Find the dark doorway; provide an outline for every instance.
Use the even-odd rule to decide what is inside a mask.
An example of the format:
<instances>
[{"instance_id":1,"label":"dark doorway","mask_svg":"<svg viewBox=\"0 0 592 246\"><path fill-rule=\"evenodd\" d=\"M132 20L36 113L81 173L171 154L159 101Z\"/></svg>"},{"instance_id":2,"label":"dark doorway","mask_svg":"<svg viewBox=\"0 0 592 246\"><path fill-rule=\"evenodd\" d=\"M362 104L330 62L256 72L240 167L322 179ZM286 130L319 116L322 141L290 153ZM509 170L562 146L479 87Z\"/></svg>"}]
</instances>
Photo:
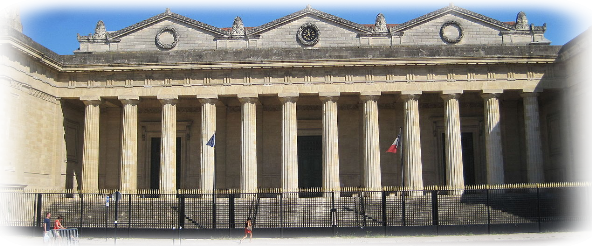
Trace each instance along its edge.
<instances>
[{"instance_id":1,"label":"dark doorway","mask_svg":"<svg viewBox=\"0 0 592 246\"><path fill-rule=\"evenodd\" d=\"M475 154L474 149L473 132L462 132L461 135L461 145L462 151L463 169L464 185L476 185L475 172ZM442 160L443 165L442 180L443 180L442 185L446 184L446 173L447 169L446 160L446 152L445 135L443 132L441 135L442 144L441 142L442 150Z\"/></svg>"},{"instance_id":2,"label":"dark doorway","mask_svg":"<svg viewBox=\"0 0 592 246\"><path fill-rule=\"evenodd\" d=\"M150 162L150 189L159 189L160 175L160 167L161 137L151 137ZM180 167L181 169L181 159L182 141L180 137L176 137L176 187L180 188L181 181L180 176L181 172Z\"/></svg>"},{"instance_id":3,"label":"dark doorway","mask_svg":"<svg viewBox=\"0 0 592 246\"><path fill-rule=\"evenodd\" d=\"M311 188L322 187L322 136L298 136L298 178L299 178L298 182L299 188Z\"/></svg>"}]
</instances>

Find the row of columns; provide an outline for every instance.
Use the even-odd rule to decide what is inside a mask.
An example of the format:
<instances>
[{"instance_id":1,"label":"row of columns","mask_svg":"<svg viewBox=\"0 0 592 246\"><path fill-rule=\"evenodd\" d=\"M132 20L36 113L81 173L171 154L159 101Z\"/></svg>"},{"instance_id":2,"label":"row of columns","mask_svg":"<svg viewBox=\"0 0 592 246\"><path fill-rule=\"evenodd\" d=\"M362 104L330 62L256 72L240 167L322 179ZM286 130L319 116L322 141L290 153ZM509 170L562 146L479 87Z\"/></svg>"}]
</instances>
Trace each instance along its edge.
<instances>
[{"instance_id":1,"label":"row of columns","mask_svg":"<svg viewBox=\"0 0 592 246\"><path fill-rule=\"evenodd\" d=\"M404 108L403 152L404 186L413 190L423 190L418 98L422 92L403 92ZM364 161L363 178L364 187L373 190L381 190L381 177L378 114L378 100L380 92L361 93L361 100L363 104L363 157ZM464 189L459 104L458 99L463 91L443 91L442 96L444 101L445 133L446 185L454 189ZM337 103L340 92L327 92L318 94L322 102L323 180L323 188L328 191L340 191L338 142ZM257 94L239 94L238 98L241 104L241 166L240 189L246 192L257 192L257 171L256 112ZM297 130L296 103L298 99L298 93L279 93L279 97L282 104L282 158L281 169L282 189L287 192L296 192L298 187ZM120 96L119 100L123 103L123 118L120 189L128 194L137 190L138 96ZM500 122L499 93L484 93L485 136L487 184L504 184L504 175ZM80 97L85 105L85 125L84 132L82 190L91 192L98 190L99 140L100 97ZM163 104L162 117L160 189L162 193L174 193L176 189L175 141L176 137L176 105L178 98L174 95L166 95L156 97ZM215 183L215 149L205 144L216 131L216 109L217 95L198 95L201 106L201 175L200 188L204 191L213 191ZM544 182L537 93L523 93L526 136L528 181L533 183Z\"/></svg>"}]
</instances>

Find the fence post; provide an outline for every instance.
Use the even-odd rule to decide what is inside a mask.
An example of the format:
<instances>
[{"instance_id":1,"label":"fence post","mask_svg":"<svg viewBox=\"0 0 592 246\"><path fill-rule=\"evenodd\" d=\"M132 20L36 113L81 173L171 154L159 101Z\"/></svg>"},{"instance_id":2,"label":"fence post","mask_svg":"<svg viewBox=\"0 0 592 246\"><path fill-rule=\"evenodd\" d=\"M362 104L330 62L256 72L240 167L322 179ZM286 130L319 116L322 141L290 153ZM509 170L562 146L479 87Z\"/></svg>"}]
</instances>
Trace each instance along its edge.
<instances>
[{"instance_id":1,"label":"fence post","mask_svg":"<svg viewBox=\"0 0 592 246\"><path fill-rule=\"evenodd\" d=\"M337 235L336 234L337 221L335 205L335 193L333 190L331 193L331 210L330 210L333 232L333 236Z\"/></svg>"},{"instance_id":2,"label":"fence post","mask_svg":"<svg viewBox=\"0 0 592 246\"><path fill-rule=\"evenodd\" d=\"M179 194L178 201L178 229L184 228L185 216L185 198L184 194Z\"/></svg>"},{"instance_id":3,"label":"fence post","mask_svg":"<svg viewBox=\"0 0 592 246\"><path fill-rule=\"evenodd\" d=\"M35 207L36 215L36 219L34 222L34 223L36 227L40 227L41 225L42 211L42 194L40 193L37 194L36 209Z\"/></svg>"},{"instance_id":4,"label":"fence post","mask_svg":"<svg viewBox=\"0 0 592 246\"><path fill-rule=\"evenodd\" d=\"M216 219L217 215L216 210L216 192L214 189L212 192L212 229L216 229Z\"/></svg>"},{"instance_id":5,"label":"fence post","mask_svg":"<svg viewBox=\"0 0 592 246\"><path fill-rule=\"evenodd\" d=\"M386 236L387 219L386 206L386 191L382 191L382 223L384 230L384 235Z\"/></svg>"},{"instance_id":6,"label":"fence post","mask_svg":"<svg viewBox=\"0 0 592 246\"><path fill-rule=\"evenodd\" d=\"M284 217L283 200L283 193L279 193L280 203L280 238L283 238L284 224Z\"/></svg>"},{"instance_id":7,"label":"fence post","mask_svg":"<svg viewBox=\"0 0 592 246\"><path fill-rule=\"evenodd\" d=\"M487 188L485 188L486 193L486 197L487 219L487 224L488 234L491 234L490 228L491 222L491 217L490 210L491 206L489 196L489 189Z\"/></svg>"},{"instance_id":8,"label":"fence post","mask_svg":"<svg viewBox=\"0 0 592 246\"><path fill-rule=\"evenodd\" d=\"M538 232L541 232L541 220L540 203L540 198L539 187L540 186L536 185L537 203L537 214L538 228Z\"/></svg>"},{"instance_id":9,"label":"fence post","mask_svg":"<svg viewBox=\"0 0 592 246\"><path fill-rule=\"evenodd\" d=\"M229 227L230 229L234 229L235 227L235 194L229 194Z\"/></svg>"},{"instance_id":10,"label":"fence post","mask_svg":"<svg viewBox=\"0 0 592 246\"><path fill-rule=\"evenodd\" d=\"M434 227L435 225L437 229L439 224L438 209L438 201L437 190L433 190L431 195L432 199L432 223Z\"/></svg>"},{"instance_id":11,"label":"fence post","mask_svg":"<svg viewBox=\"0 0 592 246\"><path fill-rule=\"evenodd\" d=\"M402 215L402 226L406 226L406 192L403 191L401 194L402 196L402 209L401 207Z\"/></svg>"}]
</instances>

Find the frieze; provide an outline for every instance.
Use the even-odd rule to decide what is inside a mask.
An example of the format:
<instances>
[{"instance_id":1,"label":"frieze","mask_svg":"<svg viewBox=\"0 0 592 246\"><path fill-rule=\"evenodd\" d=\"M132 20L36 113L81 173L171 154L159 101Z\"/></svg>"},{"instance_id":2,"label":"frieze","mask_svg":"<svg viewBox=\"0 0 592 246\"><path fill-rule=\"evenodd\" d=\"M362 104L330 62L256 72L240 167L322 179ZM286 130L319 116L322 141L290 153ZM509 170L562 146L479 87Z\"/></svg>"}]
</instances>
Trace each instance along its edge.
<instances>
[{"instance_id":1,"label":"frieze","mask_svg":"<svg viewBox=\"0 0 592 246\"><path fill-rule=\"evenodd\" d=\"M27 93L29 95L45 101L49 102L53 104L59 104L58 98L55 96L35 88L28 84L23 82L17 81L12 79L8 79L10 80L10 87L17 90Z\"/></svg>"}]
</instances>

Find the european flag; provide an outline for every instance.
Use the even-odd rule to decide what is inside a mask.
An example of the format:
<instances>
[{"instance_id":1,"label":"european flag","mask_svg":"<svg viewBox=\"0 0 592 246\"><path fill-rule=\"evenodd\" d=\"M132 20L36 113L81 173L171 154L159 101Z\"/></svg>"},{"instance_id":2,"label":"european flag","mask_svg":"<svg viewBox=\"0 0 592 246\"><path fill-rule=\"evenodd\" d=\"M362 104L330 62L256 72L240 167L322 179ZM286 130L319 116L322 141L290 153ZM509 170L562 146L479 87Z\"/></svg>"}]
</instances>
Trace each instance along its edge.
<instances>
[{"instance_id":1,"label":"european flag","mask_svg":"<svg viewBox=\"0 0 592 246\"><path fill-rule=\"evenodd\" d=\"M215 133L214 133L206 144L207 145L211 147L215 147Z\"/></svg>"}]
</instances>

